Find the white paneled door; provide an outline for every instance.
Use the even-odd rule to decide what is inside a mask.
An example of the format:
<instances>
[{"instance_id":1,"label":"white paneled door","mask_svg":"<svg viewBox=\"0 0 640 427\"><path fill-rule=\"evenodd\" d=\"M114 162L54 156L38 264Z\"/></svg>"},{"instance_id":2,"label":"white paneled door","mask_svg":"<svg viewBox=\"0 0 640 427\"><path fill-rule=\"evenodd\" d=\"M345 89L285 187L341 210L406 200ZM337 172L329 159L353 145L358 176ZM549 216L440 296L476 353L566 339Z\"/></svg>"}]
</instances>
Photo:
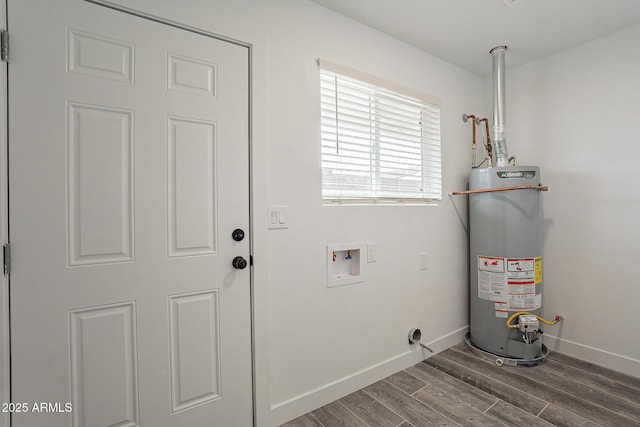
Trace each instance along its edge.
<instances>
[{"instance_id":1,"label":"white paneled door","mask_svg":"<svg viewBox=\"0 0 640 427\"><path fill-rule=\"evenodd\" d=\"M10 239L12 243L11 302L11 385L14 427L56 426L243 427L252 425L252 391L250 289L249 245L248 48L164 23L79 0L8 0L8 24L10 33L9 108Z\"/></svg>"}]
</instances>

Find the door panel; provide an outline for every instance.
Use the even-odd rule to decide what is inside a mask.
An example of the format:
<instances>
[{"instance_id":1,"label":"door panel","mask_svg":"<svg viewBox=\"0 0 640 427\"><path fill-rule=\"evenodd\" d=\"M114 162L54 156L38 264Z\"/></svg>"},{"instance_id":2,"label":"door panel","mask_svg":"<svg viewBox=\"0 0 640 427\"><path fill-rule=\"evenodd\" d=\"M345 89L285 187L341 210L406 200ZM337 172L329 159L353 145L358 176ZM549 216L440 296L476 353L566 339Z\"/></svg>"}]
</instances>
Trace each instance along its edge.
<instances>
[{"instance_id":1,"label":"door panel","mask_svg":"<svg viewBox=\"0 0 640 427\"><path fill-rule=\"evenodd\" d=\"M67 102L67 195L68 262L69 266L90 265L114 262L133 261L133 227L134 223L133 206L133 196L134 192L132 171L133 165L134 111L69 102Z\"/></svg>"},{"instance_id":2,"label":"door panel","mask_svg":"<svg viewBox=\"0 0 640 427\"><path fill-rule=\"evenodd\" d=\"M12 401L28 403L57 402L62 410L13 414L14 426L247 426L252 424L250 297L250 268L236 269L231 264L236 255L249 259L249 238L237 242L230 237L234 228L249 229L248 150L248 48L78 0L8 0L8 15L13 52L9 67L10 227L14 263L11 277Z\"/></svg>"},{"instance_id":3,"label":"door panel","mask_svg":"<svg viewBox=\"0 0 640 427\"><path fill-rule=\"evenodd\" d=\"M167 164L168 186L168 233L169 239L168 256L177 257L201 254L215 254L217 250L216 220L217 214L215 209L217 192L215 187L216 167L216 123L173 117L168 118L168 141Z\"/></svg>"},{"instance_id":4,"label":"door panel","mask_svg":"<svg viewBox=\"0 0 640 427\"><path fill-rule=\"evenodd\" d=\"M70 367L72 417L74 426L84 426L139 425L138 362L135 346L137 342L135 322L136 314L136 302L126 303L70 311ZM109 410L104 410L105 402L108 402ZM19 424L17 419L13 424ZM109 345L104 345L105 340Z\"/></svg>"}]
</instances>

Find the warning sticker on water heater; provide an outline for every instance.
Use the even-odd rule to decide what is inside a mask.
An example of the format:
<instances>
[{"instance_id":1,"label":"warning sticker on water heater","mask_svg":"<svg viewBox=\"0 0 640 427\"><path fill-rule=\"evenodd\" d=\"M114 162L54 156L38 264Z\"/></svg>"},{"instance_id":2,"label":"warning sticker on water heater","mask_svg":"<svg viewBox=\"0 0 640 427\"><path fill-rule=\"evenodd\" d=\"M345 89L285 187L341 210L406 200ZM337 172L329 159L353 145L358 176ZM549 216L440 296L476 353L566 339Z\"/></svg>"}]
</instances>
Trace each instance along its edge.
<instances>
[{"instance_id":1,"label":"warning sticker on water heater","mask_svg":"<svg viewBox=\"0 0 640 427\"><path fill-rule=\"evenodd\" d=\"M478 298L496 302L496 313L504 315L505 311L512 311L531 310L541 307L535 292L535 285L542 282L542 266L541 257L521 258L506 258L478 256Z\"/></svg>"},{"instance_id":2,"label":"warning sticker on water heater","mask_svg":"<svg viewBox=\"0 0 640 427\"><path fill-rule=\"evenodd\" d=\"M494 301L506 301L506 295L507 277L505 267L505 258L499 258L482 256L478 256L478 298Z\"/></svg>"},{"instance_id":3,"label":"warning sticker on water heater","mask_svg":"<svg viewBox=\"0 0 640 427\"><path fill-rule=\"evenodd\" d=\"M536 300L535 285L541 281L541 257L535 257L533 258L511 258L506 260L507 268L507 304L509 310L533 310L539 307Z\"/></svg>"}]
</instances>

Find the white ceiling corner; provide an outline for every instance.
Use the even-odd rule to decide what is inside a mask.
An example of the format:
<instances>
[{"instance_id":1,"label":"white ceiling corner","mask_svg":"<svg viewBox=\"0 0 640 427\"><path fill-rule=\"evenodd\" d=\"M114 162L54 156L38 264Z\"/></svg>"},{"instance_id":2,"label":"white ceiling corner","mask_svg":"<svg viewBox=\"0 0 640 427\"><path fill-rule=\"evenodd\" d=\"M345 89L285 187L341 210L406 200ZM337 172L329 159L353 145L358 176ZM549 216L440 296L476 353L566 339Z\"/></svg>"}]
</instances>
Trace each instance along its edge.
<instances>
[{"instance_id":1,"label":"white ceiling corner","mask_svg":"<svg viewBox=\"0 0 640 427\"><path fill-rule=\"evenodd\" d=\"M507 67L521 65L615 32L640 23L640 0L311 0L318 4L403 41L480 76L490 74L491 62L487 53L493 46L508 45Z\"/></svg>"}]
</instances>

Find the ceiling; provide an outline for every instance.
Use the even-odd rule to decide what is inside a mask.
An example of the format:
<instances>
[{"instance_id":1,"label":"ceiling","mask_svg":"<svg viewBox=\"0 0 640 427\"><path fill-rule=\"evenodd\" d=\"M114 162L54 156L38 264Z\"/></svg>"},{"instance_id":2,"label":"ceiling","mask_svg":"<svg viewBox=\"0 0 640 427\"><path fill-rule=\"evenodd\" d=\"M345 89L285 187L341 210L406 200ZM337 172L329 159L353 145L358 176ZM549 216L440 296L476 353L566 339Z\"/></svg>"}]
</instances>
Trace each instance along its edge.
<instances>
[{"instance_id":1,"label":"ceiling","mask_svg":"<svg viewBox=\"0 0 640 427\"><path fill-rule=\"evenodd\" d=\"M640 23L640 0L311 0L316 3L403 41L480 76L491 74L490 48L501 45L507 45L506 67L518 66Z\"/></svg>"}]
</instances>

